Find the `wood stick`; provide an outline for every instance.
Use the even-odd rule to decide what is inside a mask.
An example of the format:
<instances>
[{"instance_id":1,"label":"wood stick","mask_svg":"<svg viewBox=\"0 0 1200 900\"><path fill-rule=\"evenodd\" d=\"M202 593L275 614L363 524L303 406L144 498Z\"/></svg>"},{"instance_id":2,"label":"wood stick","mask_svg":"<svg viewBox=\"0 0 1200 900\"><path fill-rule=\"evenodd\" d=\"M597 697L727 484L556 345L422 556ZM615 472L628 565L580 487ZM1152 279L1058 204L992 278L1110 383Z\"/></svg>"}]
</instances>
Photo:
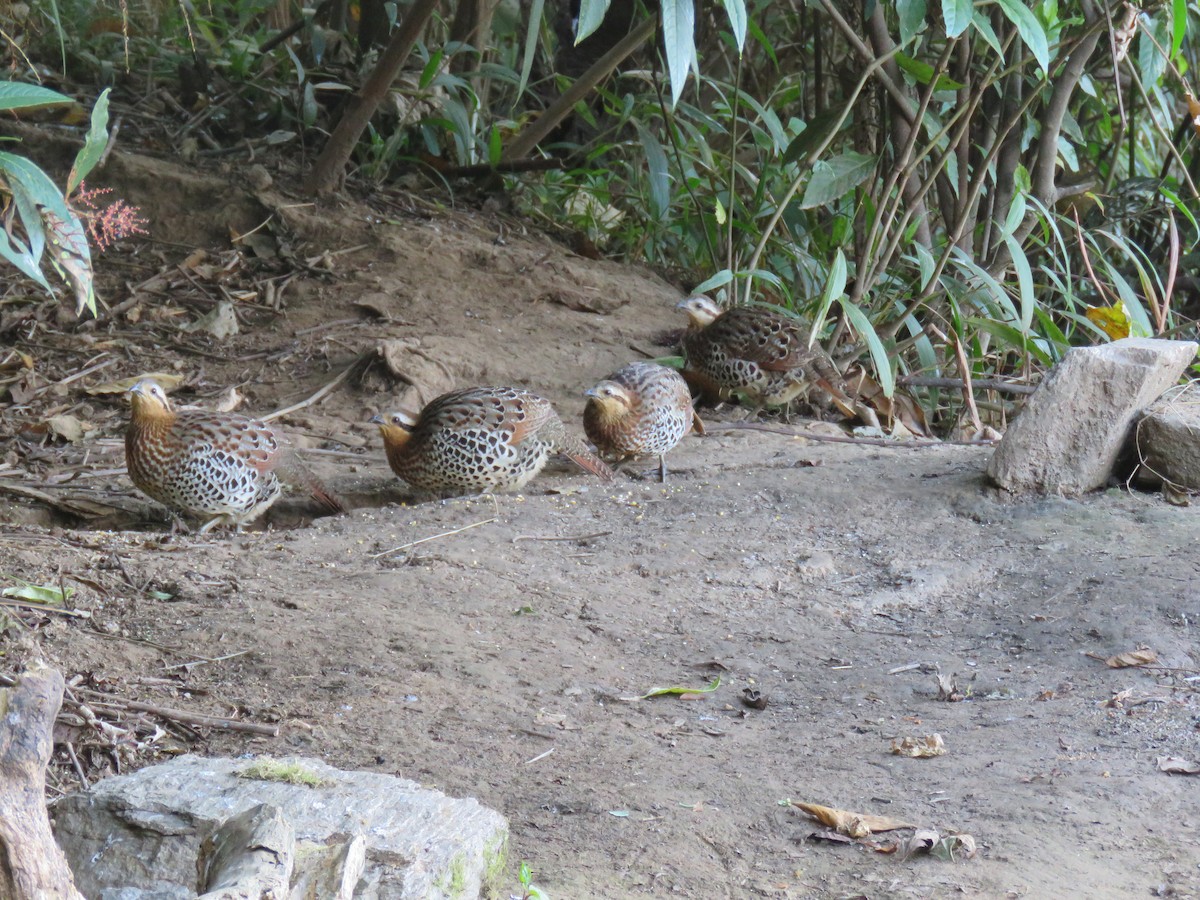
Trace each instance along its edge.
<instances>
[{"instance_id":1,"label":"wood stick","mask_svg":"<svg viewBox=\"0 0 1200 900\"><path fill-rule=\"evenodd\" d=\"M83 900L64 856L54 839L45 805L46 769L53 751L53 727L63 697L63 677L56 671L35 662L13 686L0 694L0 707L5 713L0 719L0 854L5 862L0 867L0 896L14 900L33 900L52 897L64 900Z\"/></svg>"},{"instance_id":2,"label":"wood stick","mask_svg":"<svg viewBox=\"0 0 1200 900\"><path fill-rule=\"evenodd\" d=\"M114 702L108 705L123 707L132 711L145 712L170 720L189 725L275 737L279 735L280 727L276 725L268 725L194 713L131 700L113 698ZM91 705L102 705L97 702Z\"/></svg>"},{"instance_id":3,"label":"wood stick","mask_svg":"<svg viewBox=\"0 0 1200 900\"><path fill-rule=\"evenodd\" d=\"M497 516L488 519L479 521L457 528L404 544L386 551L369 555L372 560L413 547L433 540L463 532L467 530L497 521Z\"/></svg>"},{"instance_id":4,"label":"wood stick","mask_svg":"<svg viewBox=\"0 0 1200 900\"><path fill-rule=\"evenodd\" d=\"M913 450L935 447L954 446L993 446L998 441L989 439L973 440L905 440L826 435L773 427L754 423L737 423L715 424L706 422L706 435L721 431L750 430L796 437L817 442L840 443L867 446L874 446ZM955 380L955 385L961 387L961 382Z\"/></svg>"},{"instance_id":5,"label":"wood stick","mask_svg":"<svg viewBox=\"0 0 1200 900\"><path fill-rule=\"evenodd\" d=\"M963 386L963 380L958 378L949 378L929 376L917 376L901 376L896 383L907 386L943 388L962 390ZM1036 386L1001 381L994 379L973 379L971 383L973 388L979 390L991 390L1000 392L1026 395L1031 394L1036 390Z\"/></svg>"}]
</instances>

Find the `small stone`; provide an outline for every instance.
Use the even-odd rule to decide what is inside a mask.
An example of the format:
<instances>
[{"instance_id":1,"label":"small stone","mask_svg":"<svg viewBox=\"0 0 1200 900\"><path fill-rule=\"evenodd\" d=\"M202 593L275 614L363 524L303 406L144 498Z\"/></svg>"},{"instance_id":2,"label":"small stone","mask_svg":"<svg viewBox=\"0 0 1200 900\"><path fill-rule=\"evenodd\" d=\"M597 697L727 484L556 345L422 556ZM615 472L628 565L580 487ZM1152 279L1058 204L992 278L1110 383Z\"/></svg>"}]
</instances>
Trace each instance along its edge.
<instances>
[{"instance_id":1,"label":"small stone","mask_svg":"<svg viewBox=\"0 0 1200 900\"><path fill-rule=\"evenodd\" d=\"M1191 491L1200 490L1200 385L1188 384L1178 389L1170 391L1148 408L1136 427L1135 444L1139 464L1137 474L1138 484L1160 488L1165 482L1177 490Z\"/></svg>"}]
</instances>

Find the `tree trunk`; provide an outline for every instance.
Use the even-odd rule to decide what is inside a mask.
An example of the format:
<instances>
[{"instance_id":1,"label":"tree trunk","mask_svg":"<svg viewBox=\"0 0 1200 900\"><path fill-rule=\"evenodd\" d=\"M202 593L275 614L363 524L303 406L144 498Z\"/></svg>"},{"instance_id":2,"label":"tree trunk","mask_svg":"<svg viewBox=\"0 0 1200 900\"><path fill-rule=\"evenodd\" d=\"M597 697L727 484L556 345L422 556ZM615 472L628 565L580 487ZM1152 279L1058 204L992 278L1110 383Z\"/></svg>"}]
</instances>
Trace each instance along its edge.
<instances>
[{"instance_id":1,"label":"tree trunk","mask_svg":"<svg viewBox=\"0 0 1200 900\"><path fill-rule=\"evenodd\" d=\"M45 804L45 770L53 750L53 729L63 694L63 678L57 671L35 664L19 678L15 688L0 689L0 896L7 900L84 899L75 886L72 874L52 834Z\"/></svg>"},{"instance_id":2,"label":"tree trunk","mask_svg":"<svg viewBox=\"0 0 1200 900\"><path fill-rule=\"evenodd\" d=\"M354 147L373 114L386 95L407 59L419 35L438 5L438 0L415 0L404 20L393 34L379 61L360 90L352 95L339 121L306 181L305 188L312 194L327 195L340 188L345 176L345 169Z\"/></svg>"}]
</instances>

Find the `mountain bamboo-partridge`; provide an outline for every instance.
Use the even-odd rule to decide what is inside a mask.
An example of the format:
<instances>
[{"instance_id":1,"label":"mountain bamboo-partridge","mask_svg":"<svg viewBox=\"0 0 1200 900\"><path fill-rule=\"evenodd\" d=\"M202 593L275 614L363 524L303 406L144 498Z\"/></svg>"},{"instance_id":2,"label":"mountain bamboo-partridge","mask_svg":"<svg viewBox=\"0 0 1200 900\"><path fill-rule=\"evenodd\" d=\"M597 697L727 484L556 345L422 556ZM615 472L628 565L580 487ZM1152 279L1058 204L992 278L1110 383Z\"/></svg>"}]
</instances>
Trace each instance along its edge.
<instances>
[{"instance_id":1,"label":"mountain bamboo-partridge","mask_svg":"<svg viewBox=\"0 0 1200 900\"><path fill-rule=\"evenodd\" d=\"M418 416L399 411L372 418L372 422L379 424L391 469L415 489L440 494L462 494L520 490L541 470L552 452L560 452L588 471L610 481L614 475L607 465L585 447L580 439L568 433L558 415L547 400L531 392L509 387L475 387L443 394L426 405Z\"/></svg>"},{"instance_id":2,"label":"mountain bamboo-partridge","mask_svg":"<svg viewBox=\"0 0 1200 900\"><path fill-rule=\"evenodd\" d=\"M733 392L743 393L751 403L760 406L784 406L816 384L841 406L852 402L845 392L842 378L829 358L819 346L811 347L801 322L763 307L741 306L724 310L707 296L693 296L677 304L689 316L689 325L682 342L686 361L685 371L705 392L724 397Z\"/></svg>"},{"instance_id":3,"label":"mountain bamboo-partridge","mask_svg":"<svg viewBox=\"0 0 1200 900\"><path fill-rule=\"evenodd\" d=\"M703 424L693 409L691 395L686 381L676 370L651 362L634 362L613 373L585 393L589 398L584 413L584 430L602 456L620 461L648 455L658 456L660 481L666 482L665 454L676 446L689 431L704 434Z\"/></svg>"},{"instance_id":4,"label":"mountain bamboo-partridge","mask_svg":"<svg viewBox=\"0 0 1200 900\"><path fill-rule=\"evenodd\" d=\"M197 410L175 410L159 383L144 378L130 388L131 416L125 439L127 469L132 482L145 494L176 511L207 519L199 533L204 534L219 524L234 524L238 531L268 509L280 497L281 487L277 472L301 484L330 512L346 512L341 502L302 465L281 435L262 421L235 414L220 414Z\"/></svg>"}]
</instances>

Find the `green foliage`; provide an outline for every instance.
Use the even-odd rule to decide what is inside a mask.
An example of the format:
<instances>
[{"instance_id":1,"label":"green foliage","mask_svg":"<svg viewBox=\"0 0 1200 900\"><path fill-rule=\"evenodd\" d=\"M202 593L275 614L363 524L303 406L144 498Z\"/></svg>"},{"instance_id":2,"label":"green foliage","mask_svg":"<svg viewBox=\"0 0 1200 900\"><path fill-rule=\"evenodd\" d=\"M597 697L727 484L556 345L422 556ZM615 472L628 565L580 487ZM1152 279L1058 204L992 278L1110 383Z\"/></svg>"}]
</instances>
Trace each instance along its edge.
<instances>
[{"instance_id":1,"label":"green foliage","mask_svg":"<svg viewBox=\"0 0 1200 900\"><path fill-rule=\"evenodd\" d=\"M0 254L53 297L57 288L47 277L43 264L47 260L61 282L66 284L75 296L77 315L86 308L95 314L95 297L87 231L79 217L68 205L63 193L40 167L16 153L0 152L0 193L15 209L20 228L7 228L0 232ZM68 180L68 197L98 162L107 143L108 90L101 93L93 110L90 127L84 146L77 155ZM0 83L0 109L17 110L72 103L71 98L39 86L14 83Z\"/></svg>"},{"instance_id":2,"label":"green foliage","mask_svg":"<svg viewBox=\"0 0 1200 900\"><path fill-rule=\"evenodd\" d=\"M1199 236L1191 122L1180 113L1195 93L1200 6L1173 0L1138 10L1056 0L881 0L866 4L732 0L703 7L692 0L665 0L636 8L629 33L656 14L655 37L575 103L573 117L540 142L541 155L558 159L562 168L503 176L516 208L553 231L578 233L605 254L652 263L693 289L714 292L727 303L765 302L797 314L837 361L869 370L885 396L900 393L912 376L1030 380L1072 346L1130 333L1174 335L1193 326L1179 292L1192 291ZM582 0L574 35L553 19L559 4L500 6L486 34L455 27L460 4L446 3L415 49L416 71L403 74L358 151L359 173L378 182L414 170L439 189L457 190L453 166L510 162L508 150L571 84L556 65L602 35L609 0ZM213 134L245 135L252 128L309 143L333 127L339 100L360 84L377 56L357 53L349 29L307 20L293 40L269 47L265 0L235 0L229 4L130 9L129 39L52 29L71 67L91 66L104 78L129 61L164 79L200 55L228 86L207 117ZM913 390L935 424L948 432L961 422L960 391ZM29 275L36 254L32 240L4 254ZM96 14L81 0L58 0L64 22ZM1011 411L1004 396L987 399L999 419ZM37 203L13 197L21 221Z\"/></svg>"}]
</instances>

